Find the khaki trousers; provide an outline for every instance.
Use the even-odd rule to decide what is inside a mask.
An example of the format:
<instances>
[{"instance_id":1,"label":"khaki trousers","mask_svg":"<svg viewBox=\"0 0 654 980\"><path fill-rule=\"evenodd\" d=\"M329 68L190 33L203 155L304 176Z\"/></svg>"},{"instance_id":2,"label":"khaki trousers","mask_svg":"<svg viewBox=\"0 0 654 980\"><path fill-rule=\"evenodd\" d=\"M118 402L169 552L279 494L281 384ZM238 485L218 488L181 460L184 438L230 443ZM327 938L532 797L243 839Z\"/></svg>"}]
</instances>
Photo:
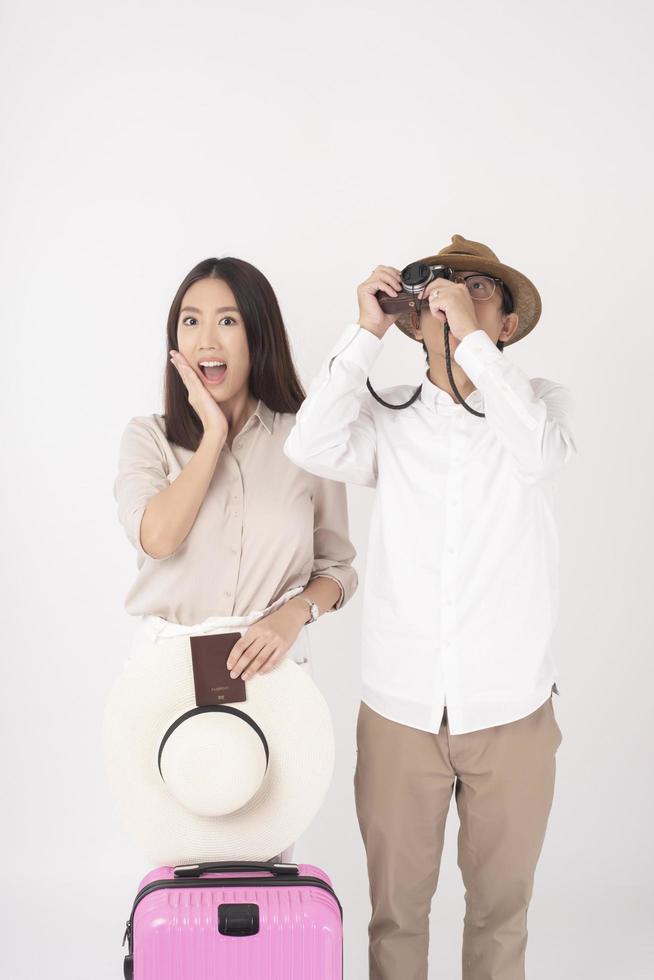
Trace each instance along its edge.
<instances>
[{"instance_id":1,"label":"khaki trousers","mask_svg":"<svg viewBox=\"0 0 654 980\"><path fill-rule=\"evenodd\" d=\"M357 815L367 857L372 914L369 927L369 980L428 980L429 911L438 881L446 818L453 789L459 816L458 861L465 888L462 964L462 980L524 980L528 906L553 798L556 751L562 739L551 696L536 711L514 722L459 735L449 734L446 708L438 735L400 724L381 716L362 701L357 720L357 759L354 782Z\"/></svg>"}]
</instances>

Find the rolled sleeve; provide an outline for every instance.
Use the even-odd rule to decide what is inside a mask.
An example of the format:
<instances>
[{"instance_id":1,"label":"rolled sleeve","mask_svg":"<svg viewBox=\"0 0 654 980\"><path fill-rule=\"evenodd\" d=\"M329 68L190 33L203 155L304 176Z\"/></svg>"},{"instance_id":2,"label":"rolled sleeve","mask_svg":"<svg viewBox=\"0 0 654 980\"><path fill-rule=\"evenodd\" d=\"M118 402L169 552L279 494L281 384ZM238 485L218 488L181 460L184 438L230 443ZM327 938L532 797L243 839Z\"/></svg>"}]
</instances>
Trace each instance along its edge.
<instances>
[{"instance_id":1,"label":"rolled sleeve","mask_svg":"<svg viewBox=\"0 0 654 980\"><path fill-rule=\"evenodd\" d=\"M130 542L136 548L139 564L146 559L150 561L165 561L173 555L155 558L144 551L140 538L140 527L148 501L159 492L169 486L168 470L164 454L147 422L147 418L135 417L128 422L121 438L119 451L118 472L114 482L113 494L117 504L118 517Z\"/></svg>"},{"instance_id":2,"label":"rolled sleeve","mask_svg":"<svg viewBox=\"0 0 654 980\"><path fill-rule=\"evenodd\" d=\"M341 593L336 603L329 611L339 609L353 596L358 584L358 576L352 564L357 552L349 538L346 486L341 482L319 477L317 481L313 499L314 505L314 559L310 578L323 577L331 578L339 584Z\"/></svg>"}]
</instances>

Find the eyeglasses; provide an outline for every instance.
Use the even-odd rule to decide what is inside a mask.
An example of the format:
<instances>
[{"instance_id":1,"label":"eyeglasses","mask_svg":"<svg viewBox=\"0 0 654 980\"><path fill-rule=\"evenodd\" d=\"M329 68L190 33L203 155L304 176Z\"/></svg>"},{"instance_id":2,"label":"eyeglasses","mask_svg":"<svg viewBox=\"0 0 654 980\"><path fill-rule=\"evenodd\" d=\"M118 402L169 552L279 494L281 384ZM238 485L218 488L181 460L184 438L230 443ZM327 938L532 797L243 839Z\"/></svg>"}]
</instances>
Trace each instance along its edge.
<instances>
[{"instance_id":1,"label":"eyeglasses","mask_svg":"<svg viewBox=\"0 0 654 980\"><path fill-rule=\"evenodd\" d=\"M490 299L495 292L496 284L504 282L500 278L476 274L472 274L465 276L454 276L452 281L459 283L464 282L473 300L478 301L485 301Z\"/></svg>"}]
</instances>

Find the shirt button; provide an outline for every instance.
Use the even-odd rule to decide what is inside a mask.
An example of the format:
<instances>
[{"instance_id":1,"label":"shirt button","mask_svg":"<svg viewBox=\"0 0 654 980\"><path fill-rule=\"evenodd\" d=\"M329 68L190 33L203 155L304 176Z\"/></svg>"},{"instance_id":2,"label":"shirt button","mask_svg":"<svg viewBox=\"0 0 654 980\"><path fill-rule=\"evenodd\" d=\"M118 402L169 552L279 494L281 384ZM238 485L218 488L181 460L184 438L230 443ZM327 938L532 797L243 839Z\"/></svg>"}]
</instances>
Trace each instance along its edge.
<instances>
[{"instance_id":1,"label":"shirt button","mask_svg":"<svg viewBox=\"0 0 654 980\"><path fill-rule=\"evenodd\" d=\"M223 594L225 594L225 596L230 597L232 596L232 592L231 591L227 591Z\"/></svg>"},{"instance_id":2,"label":"shirt button","mask_svg":"<svg viewBox=\"0 0 654 980\"><path fill-rule=\"evenodd\" d=\"M236 555L238 553L236 548L232 548L231 551L232 554Z\"/></svg>"}]
</instances>

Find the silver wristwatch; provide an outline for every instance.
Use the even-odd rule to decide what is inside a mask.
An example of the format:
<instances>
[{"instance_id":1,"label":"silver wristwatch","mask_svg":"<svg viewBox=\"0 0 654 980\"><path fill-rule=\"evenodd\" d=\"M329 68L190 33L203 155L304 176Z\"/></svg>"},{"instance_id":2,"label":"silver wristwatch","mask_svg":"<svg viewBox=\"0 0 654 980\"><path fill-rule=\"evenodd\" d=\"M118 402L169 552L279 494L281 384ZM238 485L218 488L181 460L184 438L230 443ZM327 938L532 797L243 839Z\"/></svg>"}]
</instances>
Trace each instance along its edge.
<instances>
[{"instance_id":1,"label":"silver wristwatch","mask_svg":"<svg viewBox=\"0 0 654 980\"><path fill-rule=\"evenodd\" d=\"M316 603L305 598L301 596L298 596L310 607L311 617L305 625L316 622L319 617L320 613L319 608Z\"/></svg>"}]
</instances>

